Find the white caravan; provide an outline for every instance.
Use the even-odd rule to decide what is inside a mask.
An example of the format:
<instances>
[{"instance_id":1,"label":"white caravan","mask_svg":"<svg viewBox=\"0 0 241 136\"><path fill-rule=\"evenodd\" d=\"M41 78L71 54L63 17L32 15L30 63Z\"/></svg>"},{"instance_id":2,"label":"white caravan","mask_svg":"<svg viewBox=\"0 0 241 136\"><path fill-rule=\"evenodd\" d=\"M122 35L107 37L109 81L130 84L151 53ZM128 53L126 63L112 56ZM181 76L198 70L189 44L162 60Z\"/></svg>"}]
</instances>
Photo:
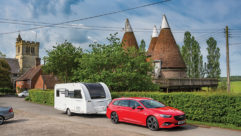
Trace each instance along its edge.
<instances>
[{"instance_id":1,"label":"white caravan","mask_svg":"<svg viewBox=\"0 0 241 136\"><path fill-rule=\"evenodd\" d=\"M106 84L102 83L65 83L63 84L57 84L55 85L54 94L54 108L59 110L64 111L70 116L74 113L89 114L105 114L107 105L111 102L111 95L109 90Z\"/></svg>"}]
</instances>

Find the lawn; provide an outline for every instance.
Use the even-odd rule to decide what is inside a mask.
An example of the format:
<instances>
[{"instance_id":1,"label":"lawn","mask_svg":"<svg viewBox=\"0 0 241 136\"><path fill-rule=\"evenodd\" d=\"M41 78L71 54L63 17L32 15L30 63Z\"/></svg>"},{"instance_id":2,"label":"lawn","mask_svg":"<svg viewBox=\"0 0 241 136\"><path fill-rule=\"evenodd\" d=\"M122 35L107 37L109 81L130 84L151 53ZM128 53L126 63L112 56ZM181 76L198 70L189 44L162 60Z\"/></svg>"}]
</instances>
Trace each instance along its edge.
<instances>
[{"instance_id":1,"label":"lawn","mask_svg":"<svg viewBox=\"0 0 241 136\"><path fill-rule=\"evenodd\" d=\"M241 81L232 81L231 84L231 92L240 93L241 93Z\"/></svg>"}]
</instances>

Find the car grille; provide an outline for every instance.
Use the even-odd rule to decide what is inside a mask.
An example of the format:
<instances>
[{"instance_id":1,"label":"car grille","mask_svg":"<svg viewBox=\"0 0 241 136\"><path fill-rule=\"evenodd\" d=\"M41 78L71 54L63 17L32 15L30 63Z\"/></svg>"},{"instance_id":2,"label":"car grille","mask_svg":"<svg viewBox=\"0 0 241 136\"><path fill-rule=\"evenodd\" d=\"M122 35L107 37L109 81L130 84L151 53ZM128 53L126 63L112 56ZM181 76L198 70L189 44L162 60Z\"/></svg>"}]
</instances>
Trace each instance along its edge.
<instances>
[{"instance_id":1,"label":"car grille","mask_svg":"<svg viewBox=\"0 0 241 136\"><path fill-rule=\"evenodd\" d=\"M184 120L186 118L185 114L183 115L174 116L174 117L177 121Z\"/></svg>"}]
</instances>

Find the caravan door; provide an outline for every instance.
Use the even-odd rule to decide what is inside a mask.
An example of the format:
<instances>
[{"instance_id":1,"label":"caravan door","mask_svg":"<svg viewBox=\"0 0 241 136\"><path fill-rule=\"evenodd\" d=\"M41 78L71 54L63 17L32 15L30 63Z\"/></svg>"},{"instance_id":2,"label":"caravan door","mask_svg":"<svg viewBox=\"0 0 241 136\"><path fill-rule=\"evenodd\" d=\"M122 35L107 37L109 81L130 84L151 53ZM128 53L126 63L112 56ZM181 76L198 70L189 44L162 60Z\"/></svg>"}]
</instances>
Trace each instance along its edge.
<instances>
[{"instance_id":1,"label":"caravan door","mask_svg":"<svg viewBox=\"0 0 241 136\"><path fill-rule=\"evenodd\" d=\"M70 105L73 105L71 106L72 112L79 113L83 113L84 111L85 106L84 106L85 104L83 98L82 92L81 89L76 89L73 91L71 91L70 95L69 93L70 97Z\"/></svg>"}]
</instances>

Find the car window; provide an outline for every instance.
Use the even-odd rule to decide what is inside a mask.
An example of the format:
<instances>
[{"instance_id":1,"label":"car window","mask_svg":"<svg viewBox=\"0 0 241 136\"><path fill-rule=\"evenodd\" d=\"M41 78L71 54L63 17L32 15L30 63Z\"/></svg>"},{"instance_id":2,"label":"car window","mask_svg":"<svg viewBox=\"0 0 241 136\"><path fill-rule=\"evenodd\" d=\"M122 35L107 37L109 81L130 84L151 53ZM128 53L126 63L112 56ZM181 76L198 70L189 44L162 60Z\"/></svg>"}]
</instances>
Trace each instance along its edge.
<instances>
[{"instance_id":1,"label":"car window","mask_svg":"<svg viewBox=\"0 0 241 136\"><path fill-rule=\"evenodd\" d=\"M129 100L120 100L118 104L120 106L128 107L129 105Z\"/></svg>"},{"instance_id":2,"label":"car window","mask_svg":"<svg viewBox=\"0 0 241 136\"><path fill-rule=\"evenodd\" d=\"M129 107L133 108L134 107L135 108L139 106L141 106L137 101L131 100L130 101Z\"/></svg>"},{"instance_id":3,"label":"car window","mask_svg":"<svg viewBox=\"0 0 241 136\"><path fill-rule=\"evenodd\" d=\"M161 103L154 100L141 100L140 102L147 108L156 108L165 107L165 105Z\"/></svg>"},{"instance_id":4,"label":"car window","mask_svg":"<svg viewBox=\"0 0 241 136\"><path fill-rule=\"evenodd\" d=\"M120 100L117 100L113 102L113 105L118 105L119 101Z\"/></svg>"},{"instance_id":5,"label":"car window","mask_svg":"<svg viewBox=\"0 0 241 136\"><path fill-rule=\"evenodd\" d=\"M74 90L74 98L82 98L81 91L82 90Z\"/></svg>"}]
</instances>

